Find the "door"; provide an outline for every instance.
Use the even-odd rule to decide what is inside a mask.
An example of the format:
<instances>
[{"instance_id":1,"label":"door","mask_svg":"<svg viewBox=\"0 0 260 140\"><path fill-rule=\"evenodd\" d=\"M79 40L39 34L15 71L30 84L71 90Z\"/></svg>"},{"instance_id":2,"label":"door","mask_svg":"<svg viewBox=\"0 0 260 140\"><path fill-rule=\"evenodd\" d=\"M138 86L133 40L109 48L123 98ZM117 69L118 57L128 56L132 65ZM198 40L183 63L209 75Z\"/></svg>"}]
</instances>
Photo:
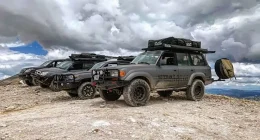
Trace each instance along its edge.
<instances>
[{"instance_id":1,"label":"door","mask_svg":"<svg viewBox=\"0 0 260 140\"><path fill-rule=\"evenodd\" d=\"M157 71L158 77L158 82L156 86L157 90L158 89L177 88L178 84L178 69L177 62L176 58L175 53L171 52L165 52L161 57L158 63L160 63Z\"/></svg>"},{"instance_id":2,"label":"door","mask_svg":"<svg viewBox=\"0 0 260 140\"><path fill-rule=\"evenodd\" d=\"M194 71L195 70L194 67L191 66L191 63L190 58L188 53L176 53L178 65L179 73L178 82L178 84L179 82L178 87L182 88L180 87L186 87L188 83L189 79L191 75Z\"/></svg>"}]
</instances>

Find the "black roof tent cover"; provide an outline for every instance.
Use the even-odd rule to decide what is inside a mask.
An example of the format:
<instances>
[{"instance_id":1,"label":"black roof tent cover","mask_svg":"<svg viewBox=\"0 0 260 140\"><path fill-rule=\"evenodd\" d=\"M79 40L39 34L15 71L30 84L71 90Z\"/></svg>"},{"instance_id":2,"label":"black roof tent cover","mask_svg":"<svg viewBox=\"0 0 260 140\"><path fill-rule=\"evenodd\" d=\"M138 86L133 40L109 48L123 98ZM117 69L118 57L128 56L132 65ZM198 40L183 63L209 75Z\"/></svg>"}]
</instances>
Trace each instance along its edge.
<instances>
[{"instance_id":1,"label":"black roof tent cover","mask_svg":"<svg viewBox=\"0 0 260 140\"><path fill-rule=\"evenodd\" d=\"M143 50L172 50L189 51L195 52L208 53L215 53L215 51L209 51L206 49L202 49L201 46L201 42L195 41L193 41L189 39L179 38L170 37L166 38L157 40L149 40L148 43L148 48L144 48Z\"/></svg>"},{"instance_id":2,"label":"black roof tent cover","mask_svg":"<svg viewBox=\"0 0 260 140\"><path fill-rule=\"evenodd\" d=\"M69 56L70 59L75 60L99 60L102 61L100 60L106 61L107 60L105 55L99 55L92 53L83 53L79 54L71 54L71 56Z\"/></svg>"},{"instance_id":3,"label":"black roof tent cover","mask_svg":"<svg viewBox=\"0 0 260 140\"><path fill-rule=\"evenodd\" d=\"M136 57L134 56L118 56L117 59L118 60L131 61Z\"/></svg>"}]
</instances>

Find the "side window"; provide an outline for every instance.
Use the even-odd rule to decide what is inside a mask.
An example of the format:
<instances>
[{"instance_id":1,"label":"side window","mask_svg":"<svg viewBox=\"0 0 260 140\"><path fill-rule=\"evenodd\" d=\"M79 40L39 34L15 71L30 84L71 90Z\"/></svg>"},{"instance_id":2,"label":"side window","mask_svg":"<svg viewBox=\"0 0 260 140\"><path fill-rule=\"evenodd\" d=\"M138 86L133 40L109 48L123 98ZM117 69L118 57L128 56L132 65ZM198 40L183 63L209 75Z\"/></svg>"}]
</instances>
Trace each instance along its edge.
<instances>
[{"instance_id":1,"label":"side window","mask_svg":"<svg viewBox=\"0 0 260 140\"><path fill-rule=\"evenodd\" d=\"M89 63L83 63L83 68L81 69L87 69L87 70L91 68L93 68L91 67L95 64Z\"/></svg>"},{"instance_id":2,"label":"side window","mask_svg":"<svg viewBox=\"0 0 260 140\"><path fill-rule=\"evenodd\" d=\"M160 59L160 65L163 65L161 66L166 65L177 65L175 55L173 52L166 52L168 53L164 53Z\"/></svg>"},{"instance_id":3,"label":"side window","mask_svg":"<svg viewBox=\"0 0 260 140\"><path fill-rule=\"evenodd\" d=\"M61 63L63 62L59 61L57 63L56 61L56 66L60 64Z\"/></svg>"},{"instance_id":4,"label":"side window","mask_svg":"<svg viewBox=\"0 0 260 140\"><path fill-rule=\"evenodd\" d=\"M77 63L73 64L73 66L71 70L78 70L83 69L83 64L81 63Z\"/></svg>"},{"instance_id":5,"label":"side window","mask_svg":"<svg viewBox=\"0 0 260 140\"><path fill-rule=\"evenodd\" d=\"M202 55L203 54L190 54L192 62L193 65L196 66L205 66L206 64L206 63Z\"/></svg>"},{"instance_id":6,"label":"side window","mask_svg":"<svg viewBox=\"0 0 260 140\"><path fill-rule=\"evenodd\" d=\"M178 65L181 66L189 66L190 65L190 61L189 56L187 53L176 53L177 57Z\"/></svg>"}]
</instances>

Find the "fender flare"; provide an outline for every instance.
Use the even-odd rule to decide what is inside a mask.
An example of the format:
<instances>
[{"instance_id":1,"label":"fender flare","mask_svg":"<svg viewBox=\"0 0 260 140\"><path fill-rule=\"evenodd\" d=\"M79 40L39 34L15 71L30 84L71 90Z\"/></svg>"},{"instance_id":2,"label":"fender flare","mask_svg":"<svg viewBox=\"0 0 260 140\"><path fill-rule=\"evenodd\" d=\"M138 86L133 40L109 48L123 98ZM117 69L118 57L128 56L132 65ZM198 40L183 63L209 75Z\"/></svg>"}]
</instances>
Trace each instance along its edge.
<instances>
[{"instance_id":1,"label":"fender flare","mask_svg":"<svg viewBox=\"0 0 260 140\"><path fill-rule=\"evenodd\" d=\"M190 77L188 84L188 86L190 86L195 78L198 77L202 78L202 79L204 83L206 79L206 75L204 73L200 72L195 72L197 73L193 73Z\"/></svg>"},{"instance_id":2,"label":"fender flare","mask_svg":"<svg viewBox=\"0 0 260 140\"><path fill-rule=\"evenodd\" d=\"M148 81L149 83L147 84L149 84L151 89L155 87L155 81L153 79L152 75L148 74L150 73L142 72L134 72L132 73L125 78L124 80L127 81L132 81L134 78L139 77L145 77Z\"/></svg>"}]
</instances>

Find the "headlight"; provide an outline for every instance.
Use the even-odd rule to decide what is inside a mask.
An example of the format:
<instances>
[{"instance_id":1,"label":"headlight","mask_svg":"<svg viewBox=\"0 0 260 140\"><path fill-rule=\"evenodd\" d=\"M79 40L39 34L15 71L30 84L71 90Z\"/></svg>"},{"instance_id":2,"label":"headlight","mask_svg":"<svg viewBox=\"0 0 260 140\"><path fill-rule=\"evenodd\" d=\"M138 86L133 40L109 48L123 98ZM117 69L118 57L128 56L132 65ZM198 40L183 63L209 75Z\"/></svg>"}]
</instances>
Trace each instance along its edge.
<instances>
[{"instance_id":1,"label":"headlight","mask_svg":"<svg viewBox=\"0 0 260 140\"><path fill-rule=\"evenodd\" d=\"M111 76L114 77L118 77L118 73L119 75L118 70L112 70L110 73Z\"/></svg>"},{"instance_id":2,"label":"headlight","mask_svg":"<svg viewBox=\"0 0 260 140\"><path fill-rule=\"evenodd\" d=\"M29 69L25 70L25 73L28 73L32 71L32 69Z\"/></svg>"},{"instance_id":3,"label":"headlight","mask_svg":"<svg viewBox=\"0 0 260 140\"><path fill-rule=\"evenodd\" d=\"M48 74L48 72L47 72L41 72L41 74L39 75L44 76Z\"/></svg>"},{"instance_id":4,"label":"headlight","mask_svg":"<svg viewBox=\"0 0 260 140\"><path fill-rule=\"evenodd\" d=\"M74 78L74 76L72 75L68 75L67 77L66 75L66 80L73 80Z\"/></svg>"}]
</instances>

